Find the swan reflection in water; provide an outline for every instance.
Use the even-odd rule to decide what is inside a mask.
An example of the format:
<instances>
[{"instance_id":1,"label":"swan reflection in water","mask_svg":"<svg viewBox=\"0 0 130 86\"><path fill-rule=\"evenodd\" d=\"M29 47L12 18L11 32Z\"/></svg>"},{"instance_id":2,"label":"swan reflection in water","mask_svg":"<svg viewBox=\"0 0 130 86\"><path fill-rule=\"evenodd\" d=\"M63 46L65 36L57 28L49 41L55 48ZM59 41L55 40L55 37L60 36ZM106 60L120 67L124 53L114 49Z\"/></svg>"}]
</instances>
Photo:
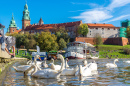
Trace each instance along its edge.
<instances>
[{"instance_id":1,"label":"swan reflection in water","mask_svg":"<svg viewBox=\"0 0 130 86\"><path fill-rule=\"evenodd\" d=\"M40 86L53 85L60 86L58 85L65 86L63 85L67 82L66 79L67 81L66 77L62 77L57 79L40 79L29 76L25 76L24 78L26 79L24 80L26 83L27 81L26 86L32 86L32 85L36 86Z\"/></svg>"}]
</instances>

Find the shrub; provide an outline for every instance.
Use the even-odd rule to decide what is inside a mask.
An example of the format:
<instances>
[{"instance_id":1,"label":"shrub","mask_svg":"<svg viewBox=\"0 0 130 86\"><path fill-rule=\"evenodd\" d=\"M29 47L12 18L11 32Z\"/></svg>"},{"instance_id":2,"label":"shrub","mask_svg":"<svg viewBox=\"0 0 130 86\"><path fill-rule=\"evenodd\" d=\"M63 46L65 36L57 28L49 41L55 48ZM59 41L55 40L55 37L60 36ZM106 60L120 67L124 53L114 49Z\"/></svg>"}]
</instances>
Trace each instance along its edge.
<instances>
[{"instance_id":1,"label":"shrub","mask_svg":"<svg viewBox=\"0 0 130 86\"><path fill-rule=\"evenodd\" d=\"M126 48L125 47L124 51L126 54L130 54L130 49Z\"/></svg>"}]
</instances>

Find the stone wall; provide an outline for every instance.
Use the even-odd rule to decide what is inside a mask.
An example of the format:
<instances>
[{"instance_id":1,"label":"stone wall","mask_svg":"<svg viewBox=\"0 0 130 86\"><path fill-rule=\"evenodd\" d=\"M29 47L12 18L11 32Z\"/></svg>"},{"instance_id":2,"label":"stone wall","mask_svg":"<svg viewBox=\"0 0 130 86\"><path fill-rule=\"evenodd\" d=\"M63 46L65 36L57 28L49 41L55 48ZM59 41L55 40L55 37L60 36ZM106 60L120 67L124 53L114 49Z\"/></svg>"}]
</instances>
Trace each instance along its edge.
<instances>
[{"instance_id":1,"label":"stone wall","mask_svg":"<svg viewBox=\"0 0 130 86\"><path fill-rule=\"evenodd\" d=\"M128 44L129 42L130 44L130 39L122 37L118 37L116 38L102 38L103 45L104 44L110 44L115 45L119 45L123 46ZM90 43L94 45L94 38L80 37L76 37L75 41L78 41Z\"/></svg>"},{"instance_id":2,"label":"stone wall","mask_svg":"<svg viewBox=\"0 0 130 86\"><path fill-rule=\"evenodd\" d=\"M114 27L116 28L105 28L99 27L101 28L88 28L89 31L86 37L93 37L91 38L95 37L95 34L100 34L102 38L110 38L119 37L119 28Z\"/></svg>"}]
</instances>

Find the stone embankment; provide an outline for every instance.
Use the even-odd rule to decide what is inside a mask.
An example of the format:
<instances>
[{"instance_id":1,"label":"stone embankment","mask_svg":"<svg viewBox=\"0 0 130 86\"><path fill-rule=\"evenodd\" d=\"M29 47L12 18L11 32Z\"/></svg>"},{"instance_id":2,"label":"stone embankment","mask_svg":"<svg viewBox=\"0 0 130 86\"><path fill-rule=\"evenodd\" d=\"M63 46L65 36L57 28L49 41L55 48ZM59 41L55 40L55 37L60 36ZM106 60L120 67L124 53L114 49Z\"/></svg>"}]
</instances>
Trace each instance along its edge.
<instances>
[{"instance_id":1,"label":"stone embankment","mask_svg":"<svg viewBox=\"0 0 130 86\"><path fill-rule=\"evenodd\" d=\"M2 72L3 71L10 65L16 62L16 61L20 61L27 60L27 58L18 58L14 57L16 58L12 58L10 62L6 63L0 63L0 75Z\"/></svg>"},{"instance_id":2,"label":"stone embankment","mask_svg":"<svg viewBox=\"0 0 130 86\"><path fill-rule=\"evenodd\" d=\"M27 58L12 58L10 62L2 63L0 63L0 86L2 85L2 83L4 80L5 79L7 70L16 62L19 61L24 61L22 60L27 61Z\"/></svg>"}]
</instances>

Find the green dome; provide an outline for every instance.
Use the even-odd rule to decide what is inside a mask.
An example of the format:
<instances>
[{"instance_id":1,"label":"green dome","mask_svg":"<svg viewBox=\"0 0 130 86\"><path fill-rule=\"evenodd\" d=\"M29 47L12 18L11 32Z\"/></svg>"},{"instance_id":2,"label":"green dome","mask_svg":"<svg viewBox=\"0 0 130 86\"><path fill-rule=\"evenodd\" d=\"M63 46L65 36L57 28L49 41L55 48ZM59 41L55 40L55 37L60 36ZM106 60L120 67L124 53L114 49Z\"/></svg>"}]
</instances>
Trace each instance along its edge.
<instances>
[{"instance_id":1,"label":"green dome","mask_svg":"<svg viewBox=\"0 0 130 86\"><path fill-rule=\"evenodd\" d=\"M25 4L23 14L22 20L30 20L29 11L28 10L28 6L29 5Z\"/></svg>"},{"instance_id":2,"label":"green dome","mask_svg":"<svg viewBox=\"0 0 130 86\"><path fill-rule=\"evenodd\" d=\"M12 16L12 21L11 19L9 27L17 27L17 24L16 26L15 21L13 15Z\"/></svg>"}]
</instances>

